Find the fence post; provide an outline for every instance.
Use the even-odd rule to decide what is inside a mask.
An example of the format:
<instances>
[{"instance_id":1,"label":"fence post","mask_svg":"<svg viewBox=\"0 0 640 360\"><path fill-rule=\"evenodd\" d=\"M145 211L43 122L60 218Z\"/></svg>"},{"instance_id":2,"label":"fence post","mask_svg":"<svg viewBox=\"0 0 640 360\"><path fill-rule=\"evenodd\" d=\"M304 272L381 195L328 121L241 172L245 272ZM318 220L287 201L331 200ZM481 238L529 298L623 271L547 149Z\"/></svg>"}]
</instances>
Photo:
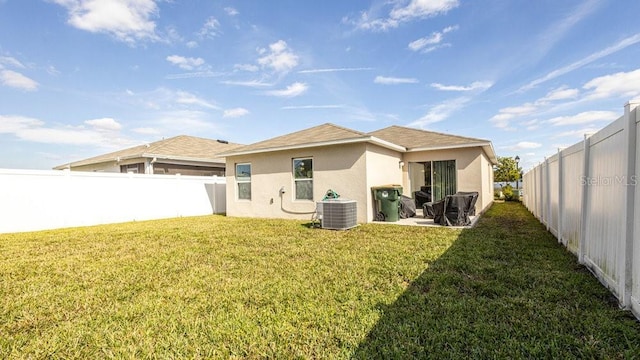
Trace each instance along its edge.
<instances>
[{"instance_id":1,"label":"fence post","mask_svg":"<svg viewBox=\"0 0 640 360\"><path fill-rule=\"evenodd\" d=\"M545 214L546 226L547 231L550 231L551 227L551 218L552 210L551 212L552 207L551 202L551 193L550 178L551 180L550 171L549 158L545 156L545 161L546 169L545 178L543 182L546 185L544 191L545 194L546 208Z\"/></svg>"},{"instance_id":2,"label":"fence post","mask_svg":"<svg viewBox=\"0 0 640 360\"><path fill-rule=\"evenodd\" d=\"M589 194L588 183L590 171L589 166L590 138L588 133L584 135L583 168L583 175L581 180L582 190L582 206L581 221L578 254L579 262L583 264L586 250L587 228L587 222L589 219Z\"/></svg>"},{"instance_id":3,"label":"fence post","mask_svg":"<svg viewBox=\"0 0 640 360\"><path fill-rule=\"evenodd\" d=\"M563 201L563 196L564 191L563 186L563 165L561 149L558 148L558 182L558 208L557 237L558 241L564 245L562 238L562 228L563 206L564 202Z\"/></svg>"},{"instance_id":4,"label":"fence post","mask_svg":"<svg viewBox=\"0 0 640 360\"><path fill-rule=\"evenodd\" d=\"M626 174L623 174L620 181L624 181L626 186L625 205L625 238L622 259L625 259L621 263L622 269L621 273L623 277L621 284L622 289L620 299L622 307L628 307L630 303L633 283L633 257L635 202L635 188L633 185L636 169L636 116L637 112L636 108L640 103L637 101L633 102L629 101L625 106L624 116L625 120L625 131L627 132L626 165Z\"/></svg>"}]
</instances>

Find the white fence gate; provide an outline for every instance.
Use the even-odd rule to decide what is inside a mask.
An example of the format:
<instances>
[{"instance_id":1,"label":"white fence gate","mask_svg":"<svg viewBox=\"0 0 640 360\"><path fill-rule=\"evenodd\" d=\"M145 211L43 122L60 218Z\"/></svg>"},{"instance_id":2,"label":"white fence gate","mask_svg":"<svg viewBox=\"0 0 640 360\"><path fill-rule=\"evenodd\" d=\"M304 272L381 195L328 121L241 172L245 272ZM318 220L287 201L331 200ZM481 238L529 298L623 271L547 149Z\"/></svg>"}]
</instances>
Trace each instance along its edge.
<instances>
[{"instance_id":1,"label":"white fence gate","mask_svg":"<svg viewBox=\"0 0 640 360\"><path fill-rule=\"evenodd\" d=\"M18 232L133 221L224 213L226 209L225 177L212 177L107 173L56 171L10 170L0 169L0 233Z\"/></svg>"},{"instance_id":2,"label":"white fence gate","mask_svg":"<svg viewBox=\"0 0 640 360\"><path fill-rule=\"evenodd\" d=\"M523 180L523 201L526 207L572 252L579 258L618 299L622 307L630 309L640 319L640 189L635 169L640 169L640 148L636 140L640 135L640 115L637 108L639 101L626 104L624 115L597 133L570 147L559 151L525 174Z\"/></svg>"}]
</instances>

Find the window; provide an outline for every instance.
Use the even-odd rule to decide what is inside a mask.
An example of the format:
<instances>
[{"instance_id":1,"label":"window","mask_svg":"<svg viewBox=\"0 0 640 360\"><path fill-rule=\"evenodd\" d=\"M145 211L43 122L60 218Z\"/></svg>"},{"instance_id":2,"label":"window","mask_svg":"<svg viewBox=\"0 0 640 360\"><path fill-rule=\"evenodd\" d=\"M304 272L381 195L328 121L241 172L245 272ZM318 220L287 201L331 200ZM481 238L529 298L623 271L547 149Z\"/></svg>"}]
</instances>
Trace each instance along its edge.
<instances>
[{"instance_id":1,"label":"window","mask_svg":"<svg viewBox=\"0 0 640 360\"><path fill-rule=\"evenodd\" d=\"M303 158L301 159L293 159L293 168L295 188L295 200L313 200L313 160L310 158Z\"/></svg>"},{"instance_id":2,"label":"window","mask_svg":"<svg viewBox=\"0 0 640 360\"><path fill-rule=\"evenodd\" d=\"M251 200L251 164L236 164L236 174L235 174L237 186L237 191L238 199L245 200Z\"/></svg>"},{"instance_id":3,"label":"window","mask_svg":"<svg viewBox=\"0 0 640 360\"><path fill-rule=\"evenodd\" d=\"M143 163L140 163L136 164L120 165L120 172L123 173L145 173L144 169L144 165Z\"/></svg>"}]
</instances>

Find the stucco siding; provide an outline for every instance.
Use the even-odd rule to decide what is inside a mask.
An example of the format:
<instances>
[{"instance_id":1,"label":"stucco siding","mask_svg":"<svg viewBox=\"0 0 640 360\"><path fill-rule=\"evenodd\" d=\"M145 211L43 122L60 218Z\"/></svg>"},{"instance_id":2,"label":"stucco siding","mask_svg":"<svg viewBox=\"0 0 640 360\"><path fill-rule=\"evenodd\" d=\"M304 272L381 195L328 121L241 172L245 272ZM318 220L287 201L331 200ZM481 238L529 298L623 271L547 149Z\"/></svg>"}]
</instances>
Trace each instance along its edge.
<instances>
[{"instance_id":1,"label":"stucco siding","mask_svg":"<svg viewBox=\"0 0 640 360\"><path fill-rule=\"evenodd\" d=\"M273 218L309 219L315 210L316 202L322 200L329 188L340 194L341 198L356 200L358 204L358 222L367 222L367 199L362 190L366 185L366 179L363 175L366 171L366 144L348 144L339 146L310 148L227 157L227 216ZM313 158L313 200L295 200L292 166L293 158ZM252 172L251 181L251 200L238 200L234 166L239 163L250 163ZM284 188L284 193L280 194L280 188Z\"/></svg>"},{"instance_id":2,"label":"stucco siding","mask_svg":"<svg viewBox=\"0 0 640 360\"><path fill-rule=\"evenodd\" d=\"M375 215L374 206L374 197L371 188L377 186L394 184L403 185L403 176L400 166L400 162L402 159L401 154L395 151L369 144L367 150L366 183L363 189L366 197L367 222L373 221ZM406 191L403 186L403 192Z\"/></svg>"}]
</instances>

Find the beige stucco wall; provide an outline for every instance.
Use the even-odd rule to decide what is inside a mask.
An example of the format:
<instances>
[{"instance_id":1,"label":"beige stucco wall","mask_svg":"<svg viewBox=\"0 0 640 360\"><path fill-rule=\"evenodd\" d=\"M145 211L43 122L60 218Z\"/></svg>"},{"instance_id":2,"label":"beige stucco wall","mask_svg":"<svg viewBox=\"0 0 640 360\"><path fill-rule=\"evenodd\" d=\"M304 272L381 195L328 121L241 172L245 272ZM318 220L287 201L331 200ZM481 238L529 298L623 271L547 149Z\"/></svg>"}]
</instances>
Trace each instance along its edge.
<instances>
[{"instance_id":1,"label":"beige stucco wall","mask_svg":"<svg viewBox=\"0 0 640 360\"><path fill-rule=\"evenodd\" d=\"M315 209L317 201L321 201L328 189L336 191L344 199L357 200L357 218L359 223L371 222L374 218L374 198L371 188L375 186L394 184L402 185L404 194L408 196L412 196L408 178L408 163L413 162L445 160L456 160L457 174L457 190L462 191L479 191L479 198L476 205L477 212L481 211L491 204L493 197L492 188L493 174L490 162L481 148L468 148L422 152L402 153L372 144L364 143L338 145L227 157L227 216L269 218L310 219ZM292 162L294 158L309 158L313 158L314 178L314 200L295 200ZM237 187L235 180L235 165L239 163L250 163L252 168L251 190L252 200L238 200ZM281 187L285 190L284 194L280 194Z\"/></svg>"},{"instance_id":2,"label":"beige stucco wall","mask_svg":"<svg viewBox=\"0 0 640 360\"><path fill-rule=\"evenodd\" d=\"M479 196L476 205L476 213L482 211L492 203L493 199L493 171L489 172L490 162L481 147L463 148L404 153L404 159L405 165L403 172L403 183L405 190L405 195L412 196L409 186L408 163L412 162L456 160L456 166L457 170L456 179L457 183L456 185L457 191L479 191Z\"/></svg>"},{"instance_id":3,"label":"beige stucco wall","mask_svg":"<svg viewBox=\"0 0 640 360\"><path fill-rule=\"evenodd\" d=\"M376 186L389 185L403 185L403 174L399 164L402 159L402 154L396 151L380 147L372 144L367 144L367 170L366 174L367 182L363 190L366 194L366 206L367 214L366 221L369 222L373 221L375 215L374 204L375 199L371 188Z\"/></svg>"},{"instance_id":4,"label":"beige stucco wall","mask_svg":"<svg viewBox=\"0 0 640 360\"><path fill-rule=\"evenodd\" d=\"M368 194L363 190L367 185L365 176L367 163L366 144L361 143L272 152L267 153L227 157L227 216L271 218L310 219L315 209L317 201L321 201L328 189L332 189L343 198L357 201L357 214L359 223L367 222ZM305 200L295 200L292 162L294 158L308 158L313 158L314 181L313 186L313 201ZM251 163L252 174L251 181L252 200L238 200L234 166L239 163ZM281 196L279 190L284 187L285 193Z\"/></svg>"}]
</instances>

